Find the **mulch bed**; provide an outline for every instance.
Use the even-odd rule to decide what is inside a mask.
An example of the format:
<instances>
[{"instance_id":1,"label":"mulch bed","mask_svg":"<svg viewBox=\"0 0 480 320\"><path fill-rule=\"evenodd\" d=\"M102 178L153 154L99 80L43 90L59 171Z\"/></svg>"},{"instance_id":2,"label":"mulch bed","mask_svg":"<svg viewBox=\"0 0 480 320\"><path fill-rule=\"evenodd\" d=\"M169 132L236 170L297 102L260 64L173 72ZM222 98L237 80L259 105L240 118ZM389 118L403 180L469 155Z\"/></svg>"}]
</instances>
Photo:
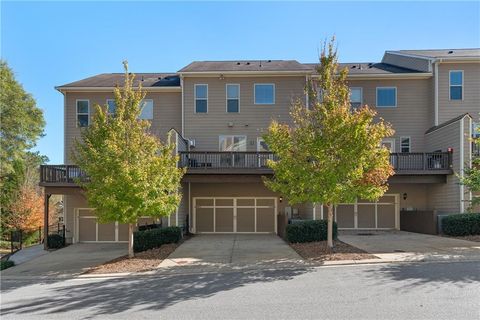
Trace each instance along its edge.
<instances>
[{"instance_id":1,"label":"mulch bed","mask_svg":"<svg viewBox=\"0 0 480 320\"><path fill-rule=\"evenodd\" d=\"M134 272L142 272L156 269L163 260L169 256L172 252L186 240L185 238L178 243L166 244L160 247L141 252L135 253L135 257L130 259L127 255L114 259L103 264L90 269L84 273L89 274L119 273Z\"/></svg>"},{"instance_id":2,"label":"mulch bed","mask_svg":"<svg viewBox=\"0 0 480 320\"><path fill-rule=\"evenodd\" d=\"M327 245L327 241L312 242L306 243L290 243L290 246L302 257L308 260L327 261L350 260L377 259L377 257L362 250L338 240L334 240L334 249L330 250Z\"/></svg>"}]
</instances>

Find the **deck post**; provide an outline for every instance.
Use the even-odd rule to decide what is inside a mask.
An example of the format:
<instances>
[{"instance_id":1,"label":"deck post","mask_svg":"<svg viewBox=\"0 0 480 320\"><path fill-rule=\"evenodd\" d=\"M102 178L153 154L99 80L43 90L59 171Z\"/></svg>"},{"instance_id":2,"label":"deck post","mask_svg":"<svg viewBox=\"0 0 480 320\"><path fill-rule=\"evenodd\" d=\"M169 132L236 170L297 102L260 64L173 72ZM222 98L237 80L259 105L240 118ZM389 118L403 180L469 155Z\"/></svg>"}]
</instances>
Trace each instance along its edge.
<instances>
[{"instance_id":1,"label":"deck post","mask_svg":"<svg viewBox=\"0 0 480 320\"><path fill-rule=\"evenodd\" d=\"M49 226L49 200L51 196L51 194L45 193L44 198L44 250L47 250L48 248L48 238Z\"/></svg>"}]
</instances>

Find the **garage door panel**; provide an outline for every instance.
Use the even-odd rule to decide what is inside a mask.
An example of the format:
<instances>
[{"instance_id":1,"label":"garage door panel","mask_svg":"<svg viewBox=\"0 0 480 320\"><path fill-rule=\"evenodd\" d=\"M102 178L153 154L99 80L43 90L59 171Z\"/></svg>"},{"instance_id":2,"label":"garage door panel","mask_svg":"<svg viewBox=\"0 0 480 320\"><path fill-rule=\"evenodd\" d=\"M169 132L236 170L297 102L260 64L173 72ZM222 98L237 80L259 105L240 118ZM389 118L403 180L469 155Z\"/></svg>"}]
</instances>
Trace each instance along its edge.
<instances>
[{"instance_id":1,"label":"garage door panel","mask_svg":"<svg viewBox=\"0 0 480 320\"><path fill-rule=\"evenodd\" d=\"M200 232L214 232L213 222L214 220L213 208L197 208L196 211L196 220L197 230Z\"/></svg>"},{"instance_id":2,"label":"garage door panel","mask_svg":"<svg viewBox=\"0 0 480 320\"><path fill-rule=\"evenodd\" d=\"M128 241L128 224L124 224L120 223L118 225L118 241Z\"/></svg>"},{"instance_id":3,"label":"garage door panel","mask_svg":"<svg viewBox=\"0 0 480 320\"><path fill-rule=\"evenodd\" d=\"M213 199L196 199L196 205L199 206L213 206L214 204L214 203Z\"/></svg>"},{"instance_id":4,"label":"garage door panel","mask_svg":"<svg viewBox=\"0 0 480 320\"><path fill-rule=\"evenodd\" d=\"M354 205L338 205L336 209L336 220L338 228L354 228Z\"/></svg>"},{"instance_id":5,"label":"garage door panel","mask_svg":"<svg viewBox=\"0 0 480 320\"><path fill-rule=\"evenodd\" d=\"M261 198L256 200L256 205L259 206L268 206L273 207L275 204L275 200L273 199L261 199Z\"/></svg>"},{"instance_id":6,"label":"garage door panel","mask_svg":"<svg viewBox=\"0 0 480 320\"><path fill-rule=\"evenodd\" d=\"M98 241L115 241L115 223L100 224L99 222L98 227Z\"/></svg>"},{"instance_id":7,"label":"garage door panel","mask_svg":"<svg viewBox=\"0 0 480 320\"><path fill-rule=\"evenodd\" d=\"M383 205L379 204L378 206L377 213L378 224L378 228L395 228L395 206L393 205Z\"/></svg>"},{"instance_id":8,"label":"garage door panel","mask_svg":"<svg viewBox=\"0 0 480 320\"><path fill-rule=\"evenodd\" d=\"M237 208L237 232L255 232L255 209L253 208Z\"/></svg>"},{"instance_id":9,"label":"garage door panel","mask_svg":"<svg viewBox=\"0 0 480 320\"><path fill-rule=\"evenodd\" d=\"M234 208L216 208L215 213L215 231L218 232L233 232L234 230Z\"/></svg>"},{"instance_id":10,"label":"garage door panel","mask_svg":"<svg viewBox=\"0 0 480 320\"><path fill-rule=\"evenodd\" d=\"M251 198L252 199L248 198L250 199L237 199L237 206L252 206L252 208L255 204L255 199Z\"/></svg>"},{"instance_id":11,"label":"garage door panel","mask_svg":"<svg viewBox=\"0 0 480 320\"><path fill-rule=\"evenodd\" d=\"M232 208L234 204L234 200L232 199L216 199L215 202L215 206L232 206Z\"/></svg>"},{"instance_id":12,"label":"garage door panel","mask_svg":"<svg viewBox=\"0 0 480 320\"><path fill-rule=\"evenodd\" d=\"M274 208L257 208L257 232L274 232Z\"/></svg>"},{"instance_id":13,"label":"garage door panel","mask_svg":"<svg viewBox=\"0 0 480 320\"><path fill-rule=\"evenodd\" d=\"M375 228L375 205L363 205L359 204L357 209L358 213L358 228Z\"/></svg>"},{"instance_id":14,"label":"garage door panel","mask_svg":"<svg viewBox=\"0 0 480 320\"><path fill-rule=\"evenodd\" d=\"M79 218L79 227L78 225L79 233L79 241L96 241L96 218Z\"/></svg>"}]
</instances>

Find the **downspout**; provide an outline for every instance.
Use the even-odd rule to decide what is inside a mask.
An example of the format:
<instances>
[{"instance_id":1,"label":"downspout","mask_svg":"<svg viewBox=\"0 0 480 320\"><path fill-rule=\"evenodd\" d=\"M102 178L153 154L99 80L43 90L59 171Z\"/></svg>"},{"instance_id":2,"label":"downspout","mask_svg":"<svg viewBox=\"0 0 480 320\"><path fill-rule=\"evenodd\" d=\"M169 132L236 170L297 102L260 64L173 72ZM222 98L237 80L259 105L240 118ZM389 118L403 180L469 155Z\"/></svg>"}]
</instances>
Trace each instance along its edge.
<instances>
[{"instance_id":1,"label":"downspout","mask_svg":"<svg viewBox=\"0 0 480 320\"><path fill-rule=\"evenodd\" d=\"M181 133L182 137L185 137L184 126L184 80L183 75L180 76L181 90Z\"/></svg>"},{"instance_id":2,"label":"downspout","mask_svg":"<svg viewBox=\"0 0 480 320\"><path fill-rule=\"evenodd\" d=\"M434 120L434 124L436 127L439 123L439 102L438 93L439 89L438 80L438 65L444 60L440 59L437 59L433 61L434 67Z\"/></svg>"}]
</instances>

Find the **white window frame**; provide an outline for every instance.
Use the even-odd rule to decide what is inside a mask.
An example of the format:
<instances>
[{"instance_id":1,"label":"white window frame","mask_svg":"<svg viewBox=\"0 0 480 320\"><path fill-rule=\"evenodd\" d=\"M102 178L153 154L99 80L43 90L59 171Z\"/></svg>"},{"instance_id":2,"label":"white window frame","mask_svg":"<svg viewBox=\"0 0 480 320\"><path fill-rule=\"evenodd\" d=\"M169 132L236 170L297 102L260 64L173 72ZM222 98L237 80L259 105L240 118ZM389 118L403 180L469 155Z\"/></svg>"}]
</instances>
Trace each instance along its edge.
<instances>
[{"instance_id":1,"label":"white window frame","mask_svg":"<svg viewBox=\"0 0 480 320\"><path fill-rule=\"evenodd\" d=\"M354 89L359 89L360 91L360 98L361 96L360 102L360 106L364 105L363 104L363 87L350 87L349 90L349 96L351 96L351 90ZM350 104L352 103L350 98Z\"/></svg>"},{"instance_id":2,"label":"white window frame","mask_svg":"<svg viewBox=\"0 0 480 320\"><path fill-rule=\"evenodd\" d=\"M115 99L109 99L111 98L107 99L106 98L107 112L108 114L112 114L109 112L108 106L109 108L108 102L111 101L115 102Z\"/></svg>"},{"instance_id":3,"label":"white window frame","mask_svg":"<svg viewBox=\"0 0 480 320\"><path fill-rule=\"evenodd\" d=\"M208 108L209 110L208 101L208 95L209 91L208 84L204 84L200 83L198 84L194 84L194 113L197 114L208 114ZM196 105L196 101L198 100L206 100L207 102L207 108L206 112L197 112ZM197 98L197 86L206 86L206 98Z\"/></svg>"},{"instance_id":4,"label":"white window frame","mask_svg":"<svg viewBox=\"0 0 480 320\"><path fill-rule=\"evenodd\" d=\"M410 153L411 151L412 145L411 147L412 143L411 138L410 136L401 136L400 139L400 152L403 153ZM408 150L409 151L405 152L402 150L404 146L403 147L403 142L402 140L404 139L408 139Z\"/></svg>"},{"instance_id":5,"label":"white window frame","mask_svg":"<svg viewBox=\"0 0 480 320\"><path fill-rule=\"evenodd\" d=\"M78 116L81 115L88 115L87 128L90 124L90 103L89 99L76 99L75 107L76 109L76 119L75 117L76 127L79 128L83 128L79 126ZM88 112L86 113L79 113L78 110L78 102L80 102L81 101L86 101L88 104Z\"/></svg>"},{"instance_id":6,"label":"white window frame","mask_svg":"<svg viewBox=\"0 0 480 320\"><path fill-rule=\"evenodd\" d=\"M226 83L225 87L226 105L226 113L233 114L241 113L240 112L240 84L236 83ZM238 88L238 99L237 97L238 103L238 112L229 112L228 109L228 99L229 101L228 94L228 86L237 86ZM208 108L208 101L207 103L207 110ZM231 99L229 100L233 100L235 99Z\"/></svg>"},{"instance_id":7,"label":"white window frame","mask_svg":"<svg viewBox=\"0 0 480 320\"><path fill-rule=\"evenodd\" d=\"M384 142L391 143L392 147L392 150L390 150L390 153L395 153L396 148L395 143L396 143L395 138L386 138L381 141L381 145L383 145Z\"/></svg>"},{"instance_id":8,"label":"white window frame","mask_svg":"<svg viewBox=\"0 0 480 320\"><path fill-rule=\"evenodd\" d=\"M140 118L141 113L140 113L139 118L139 119L144 120L153 120L154 118L154 103L153 99L143 99L140 104L141 107L142 105L145 101L151 101L152 103L152 118ZM142 108L141 112L144 110Z\"/></svg>"},{"instance_id":9,"label":"white window frame","mask_svg":"<svg viewBox=\"0 0 480 320\"><path fill-rule=\"evenodd\" d=\"M398 105L398 90L396 86L383 86L381 87L376 87L376 108L396 108ZM378 103L378 93L379 89L395 89L395 105L393 106L379 106Z\"/></svg>"},{"instance_id":10,"label":"white window frame","mask_svg":"<svg viewBox=\"0 0 480 320\"><path fill-rule=\"evenodd\" d=\"M275 83L254 83L254 104L257 105L275 105L276 101L276 88ZM271 103L257 103L256 100L256 86L258 85L271 85L273 88L273 102Z\"/></svg>"},{"instance_id":11,"label":"white window frame","mask_svg":"<svg viewBox=\"0 0 480 320\"><path fill-rule=\"evenodd\" d=\"M464 70L449 70L449 89L448 87L449 95L449 100L452 101L463 101L464 99ZM451 82L451 73L453 72L460 72L461 74L462 84L460 85L452 85ZM451 94L451 87L461 87L461 99L452 99Z\"/></svg>"},{"instance_id":12,"label":"white window frame","mask_svg":"<svg viewBox=\"0 0 480 320\"><path fill-rule=\"evenodd\" d=\"M247 136L245 135L234 135L228 134L230 135L219 135L218 142L218 146L220 147L217 149L221 152L222 152L226 150L221 150L221 142L222 138L226 138L231 137L234 139L236 138L234 137L240 137L245 139L245 152L247 148ZM233 152L235 152L234 150Z\"/></svg>"}]
</instances>

